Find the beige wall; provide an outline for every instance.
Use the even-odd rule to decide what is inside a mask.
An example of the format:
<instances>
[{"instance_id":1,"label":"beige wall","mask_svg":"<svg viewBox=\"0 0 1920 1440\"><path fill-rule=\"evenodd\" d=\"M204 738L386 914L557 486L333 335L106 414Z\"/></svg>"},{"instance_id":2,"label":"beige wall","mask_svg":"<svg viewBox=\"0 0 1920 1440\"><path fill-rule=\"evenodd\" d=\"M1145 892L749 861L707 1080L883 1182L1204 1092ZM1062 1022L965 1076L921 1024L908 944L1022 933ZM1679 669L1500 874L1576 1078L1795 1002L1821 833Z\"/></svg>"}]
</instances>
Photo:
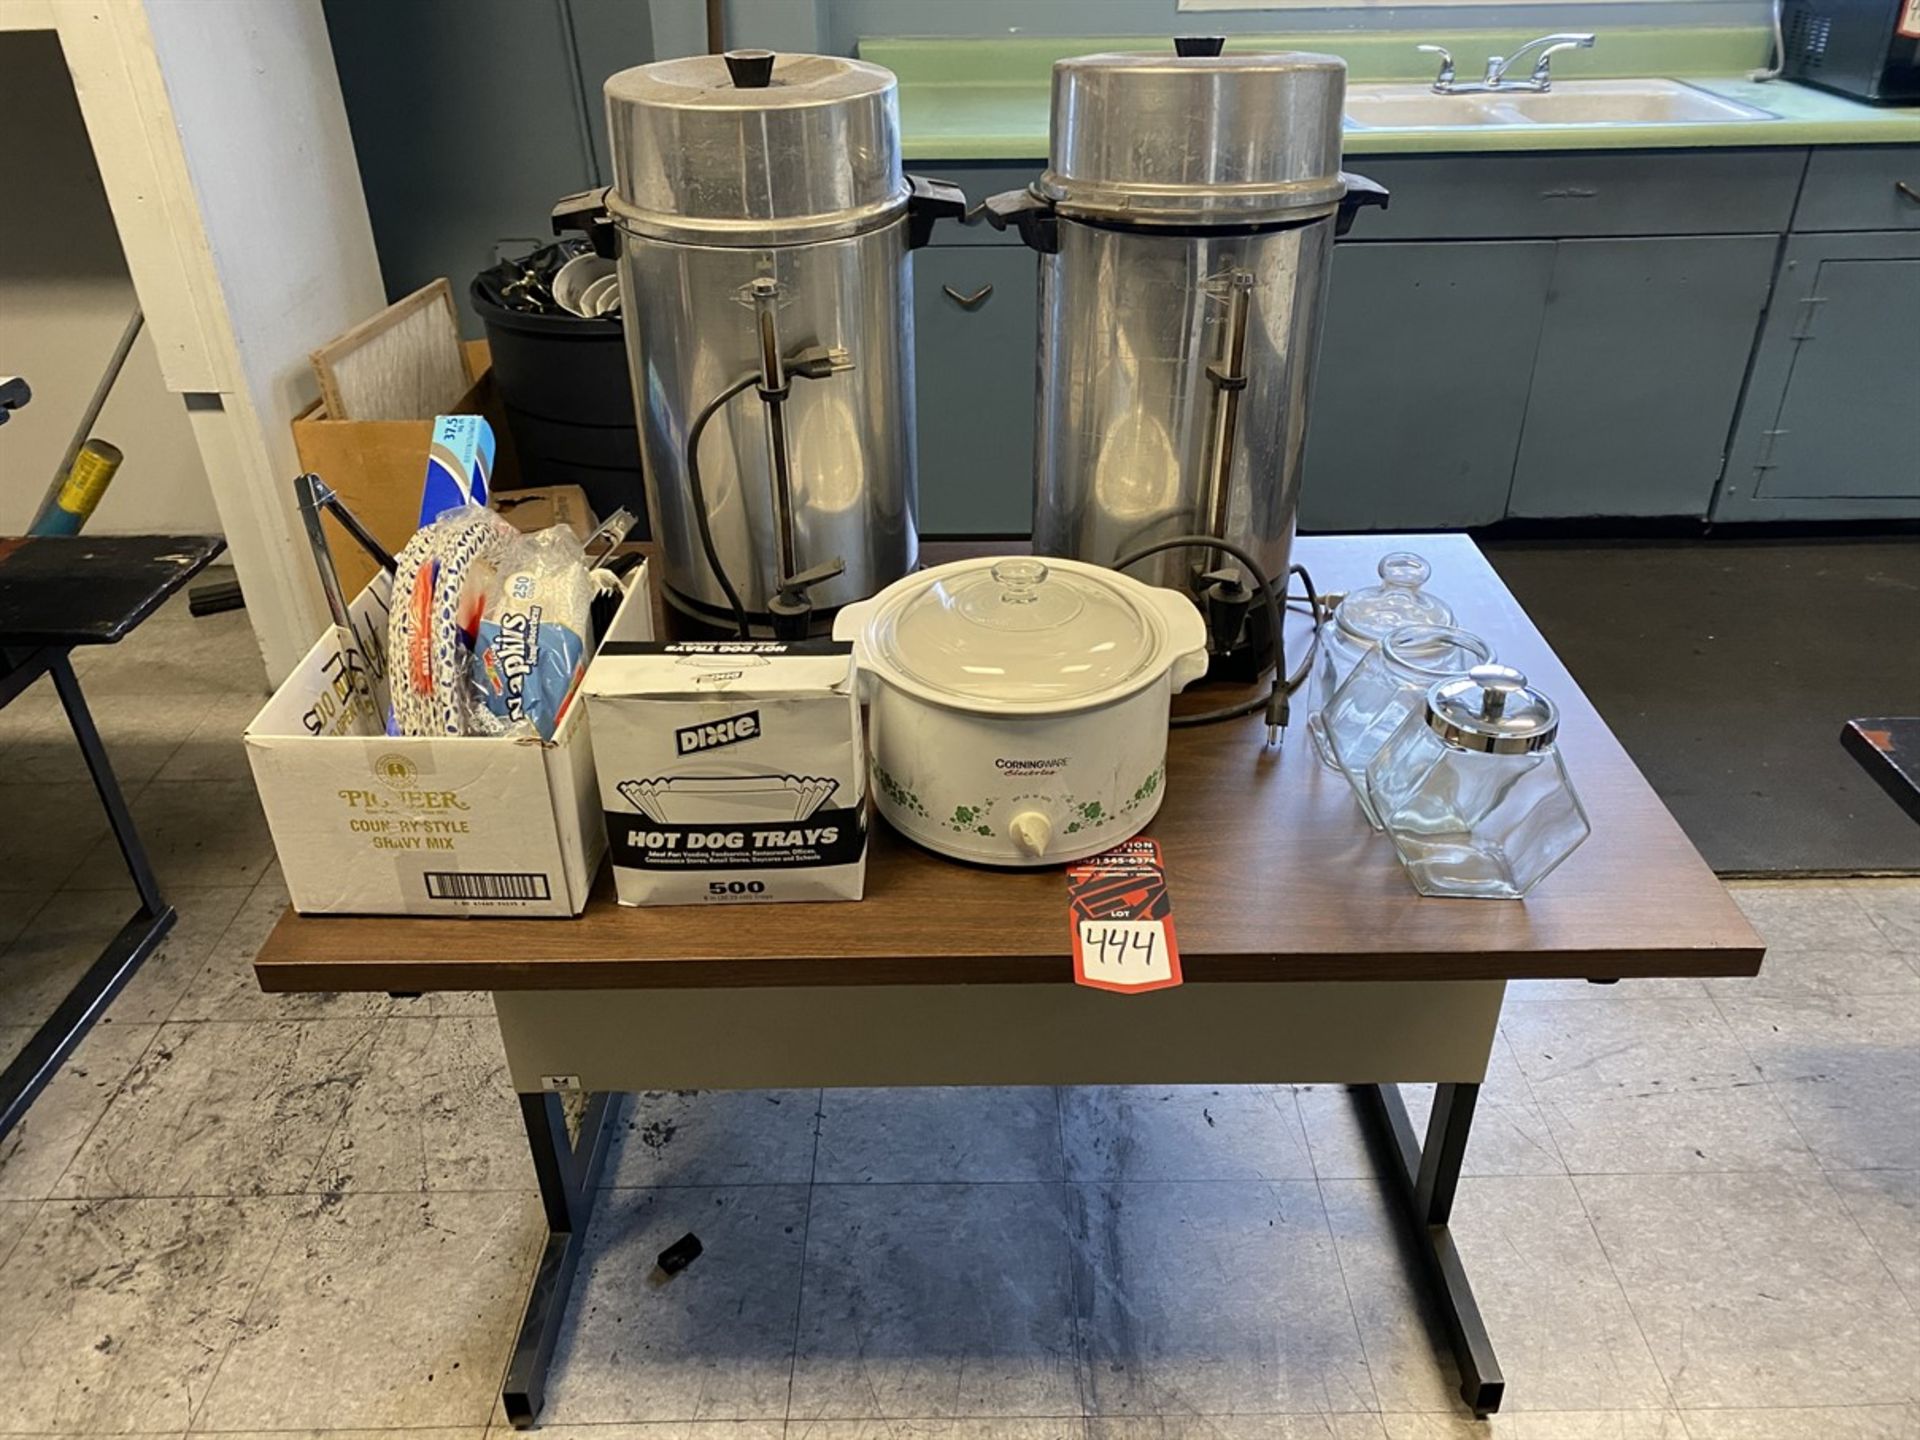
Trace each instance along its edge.
<instances>
[{"instance_id":1,"label":"beige wall","mask_svg":"<svg viewBox=\"0 0 1920 1440\"><path fill-rule=\"evenodd\" d=\"M50 32L0 33L0 145L4 145L4 194L0 196L0 372L26 376L35 398L0 430L0 533L19 533L29 522L130 312L134 293L58 41ZM181 396L165 391L151 337L143 332L93 432L123 449L127 458L88 530L220 533L221 528Z\"/></svg>"}]
</instances>

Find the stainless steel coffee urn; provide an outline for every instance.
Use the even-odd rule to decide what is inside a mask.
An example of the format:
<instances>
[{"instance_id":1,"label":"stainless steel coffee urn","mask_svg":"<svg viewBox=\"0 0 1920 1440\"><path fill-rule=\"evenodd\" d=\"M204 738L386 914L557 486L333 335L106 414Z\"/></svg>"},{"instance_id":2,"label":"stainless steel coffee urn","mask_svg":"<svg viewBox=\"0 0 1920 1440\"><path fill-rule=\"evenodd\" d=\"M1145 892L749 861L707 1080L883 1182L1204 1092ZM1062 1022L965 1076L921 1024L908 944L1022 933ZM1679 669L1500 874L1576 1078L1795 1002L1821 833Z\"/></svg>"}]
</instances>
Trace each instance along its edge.
<instances>
[{"instance_id":1,"label":"stainless steel coffee urn","mask_svg":"<svg viewBox=\"0 0 1920 1440\"><path fill-rule=\"evenodd\" d=\"M1037 551L1110 565L1159 541L1193 533L1225 538L1250 551L1277 589L1284 586L1295 522L1311 377L1333 243L1361 205L1385 205L1383 189L1340 170L1345 65L1336 57L1299 53L1223 54L1219 38L1180 39L1174 54L1103 54L1058 61L1053 70L1049 168L1030 188L989 199L985 216L1041 251L1034 541ZM1232 560L1190 549L1165 551L1130 567L1138 577L1200 593ZM1240 608L1264 632L1260 606Z\"/></svg>"},{"instance_id":2,"label":"stainless steel coffee urn","mask_svg":"<svg viewBox=\"0 0 1920 1440\"><path fill-rule=\"evenodd\" d=\"M739 51L648 64L614 74L605 85L614 186L560 202L555 228L587 228L604 254L616 254L651 518L667 595L682 610L717 624L794 636L839 605L871 595L914 567L917 560L911 254L939 215L960 215L966 204L956 189L902 174L895 76L852 58Z\"/></svg>"}]
</instances>

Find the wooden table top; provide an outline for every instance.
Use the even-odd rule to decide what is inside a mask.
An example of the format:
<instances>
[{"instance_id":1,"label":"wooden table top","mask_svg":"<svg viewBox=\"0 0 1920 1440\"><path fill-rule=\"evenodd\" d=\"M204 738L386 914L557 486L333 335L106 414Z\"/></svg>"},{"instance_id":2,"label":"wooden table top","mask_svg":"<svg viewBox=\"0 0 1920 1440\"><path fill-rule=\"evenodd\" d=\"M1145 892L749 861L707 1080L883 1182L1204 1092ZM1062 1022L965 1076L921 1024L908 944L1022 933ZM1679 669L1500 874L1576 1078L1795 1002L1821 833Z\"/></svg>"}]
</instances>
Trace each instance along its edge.
<instances>
[{"instance_id":1,"label":"wooden table top","mask_svg":"<svg viewBox=\"0 0 1920 1440\"><path fill-rule=\"evenodd\" d=\"M173 535L81 536L63 537L0 537L0 643L18 648L116 643L209 564L226 546L219 536Z\"/></svg>"},{"instance_id":2,"label":"wooden table top","mask_svg":"<svg viewBox=\"0 0 1920 1440\"><path fill-rule=\"evenodd\" d=\"M1433 564L1432 591L1561 706L1561 750L1593 825L1593 836L1525 902L1426 899L1411 890L1388 841L1367 826L1343 778L1319 765L1297 710L1283 751L1266 750L1259 718L1172 732L1165 804L1146 832L1163 846L1187 982L1650 977L1756 974L1763 951L1758 937L1482 555L1466 536L1304 537L1295 550L1323 590L1345 591L1370 583L1380 555L1411 547ZM657 908L618 907L607 873L578 920L313 917L286 914L255 961L265 991L626 988L928 983L1071 983L1067 894L1061 870L1005 871L954 863L905 841L875 816L864 901ZM951 557L953 547L928 546L928 561Z\"/></svg>"}]
</instances>

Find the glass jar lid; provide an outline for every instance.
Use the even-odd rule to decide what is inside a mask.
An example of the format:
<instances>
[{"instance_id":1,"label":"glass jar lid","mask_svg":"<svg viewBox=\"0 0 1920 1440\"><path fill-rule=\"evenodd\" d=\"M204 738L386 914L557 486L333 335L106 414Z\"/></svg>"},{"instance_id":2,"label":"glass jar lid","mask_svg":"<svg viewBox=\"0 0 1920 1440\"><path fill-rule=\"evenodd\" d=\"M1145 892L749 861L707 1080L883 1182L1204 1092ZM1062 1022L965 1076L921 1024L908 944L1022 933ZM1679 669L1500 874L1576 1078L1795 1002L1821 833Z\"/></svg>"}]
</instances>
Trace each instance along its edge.
<instances>
[{"instance_id":1,"label":"glass jar lid","mask_svg":"<svg viewBox=\"0 0 1920 1440\"><path fill-rule=\"evenodd\" d=\"M1528 687L1526 675L1508 666L1488 664L1475 667L1465 677L1439 682L1429 692L1426 709L1427 725L1448 744L1458 749L1497 754L1521 754L1542 750L1553 743L1558 730L1558 710L1547 696Z\"/></svg>"},{"instance_id":2,"label":"glass jar lid","mask_svg":"<svg viewBox=\"0 0 1920 1440\"><path fill-rule=\"evenodd\" d=\"M1399 550L1383 557L1376 568L1381 584L1350 592L1336 610L1333 618L1342 632L1363 645L1377 644L1394 630L1406 624L1452 625L1455 616L1447 604L1423 588L1431 573L1430 565L1420 555Z\"/></svg>"},{"instance_id":3,"label":"glass jar lid","mask_svg":"<svg viewBox=\"0 0 1920 1440\"><path fill-rule=\"evenodd\" d=\"M1475 667L1494 663L1496 657L1490 644L1478 635L1459 627L1416 623L1398 627L1379 642L1378 649L1391 673L1424 687L1437 681L1467 674Z\"/></svg>"},{"instance_id":4,"label":"glass jar lid","mask_svg":"<svg viewBox=\"0 0 1920 1440\"><path fill-rule=\"evenodd\" d=\"M876 658L929 690L963 701L1076 704L1154 672L1164 646L1155 620L1124 588L1138 583L1096 567L1012 557L942 568L929 583L913 587L875 618L870 644Z\"/></svg>"}]
</instances>

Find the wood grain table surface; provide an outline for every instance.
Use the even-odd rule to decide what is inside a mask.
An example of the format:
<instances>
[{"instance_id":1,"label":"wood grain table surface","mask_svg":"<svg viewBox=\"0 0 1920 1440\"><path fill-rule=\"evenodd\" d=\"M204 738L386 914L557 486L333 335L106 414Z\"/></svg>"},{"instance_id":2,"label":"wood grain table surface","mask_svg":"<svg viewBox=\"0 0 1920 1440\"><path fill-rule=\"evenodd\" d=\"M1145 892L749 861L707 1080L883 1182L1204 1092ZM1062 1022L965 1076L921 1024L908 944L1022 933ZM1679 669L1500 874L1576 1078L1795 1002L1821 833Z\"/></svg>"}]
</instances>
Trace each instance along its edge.
<instances>
[{"instance_id":1,"label":"wood grain table surface","mask_svg":"<svg viewBox=\"0 0 1920 1440\"><path fill-rule=\"evenodd\" d=\"M1294 552L1323 590L1345 591L1370 583L1380 555L1409 547L1432 562L1431 590L1561 706L1561 750L1593 825L1592 838L1524 902L1424 899L1411 890L1388 841L1368 828L1343 778L1319 765L1297 709L1283 750L1266 749L1259 718L1171 732L1165 804L1145 831L1163 846L1187 982L1587 978L1756 974L1763 951L1759 938L1477 548L1464 535L1303 537ZM1061 869L1006 871L954 863L905 841L875 815L864 901L638 909L617 906L605 872L583 916L572 920L284 916L255 963L266 991L383 991L1071 982L1067 893ZM927 545L928 563L987 548L1016 548Z\"/></svg>"}]
</instances>

